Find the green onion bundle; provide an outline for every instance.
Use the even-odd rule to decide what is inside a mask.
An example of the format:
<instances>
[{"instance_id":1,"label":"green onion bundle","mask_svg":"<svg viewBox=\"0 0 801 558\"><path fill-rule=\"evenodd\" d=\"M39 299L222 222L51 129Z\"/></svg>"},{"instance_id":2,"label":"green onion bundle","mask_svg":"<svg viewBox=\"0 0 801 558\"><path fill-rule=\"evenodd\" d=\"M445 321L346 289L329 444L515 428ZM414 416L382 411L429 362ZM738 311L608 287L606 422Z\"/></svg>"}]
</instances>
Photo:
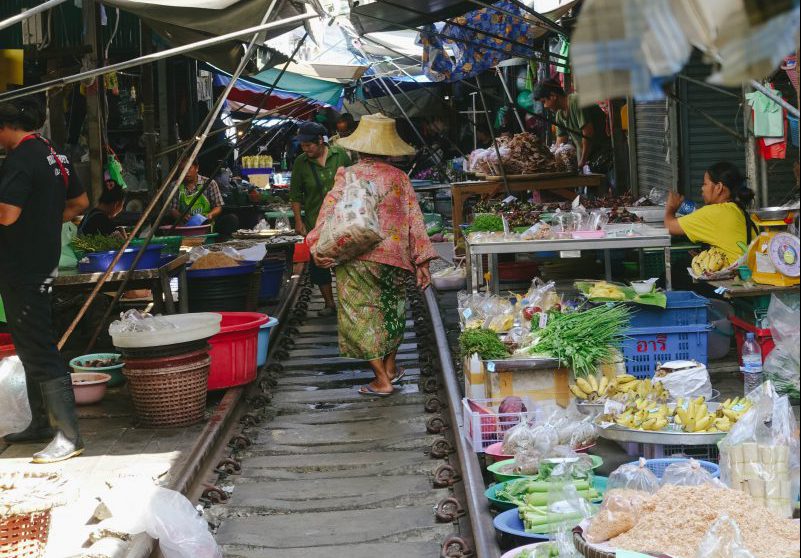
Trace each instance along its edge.
<instances>
[{"instance_id":1,"label":"green onion bundle","mask_svg":"<svg viewBox=\"0 0 801 558\"><path fill-rule=\"evenodd\" d=\"M537 331L538 337L535 343L528 350L529 354L548 355L559 360L572 368L576 377L585 377L595 373L597 365L610 361L612 348L618 348L624 339L624 333L629 325L630 311L626 306L609 304L595 307L587 310L563 314L551 313L545 327Z\"/></svg>"},{"instance_id":2,"label":"green onion bundle","mask_svg":"<svg viewBox=\"0 0 801 558\"><path fill-rule=\"evenodd\" d=\"M459 340L462 356L466 357L478 352L480 358L484 360L489 360L504 359L510 356L509 352L506 347L500 340L497 333L491 330L483 328L467 328L461 334Z\"/></svg>"}]
</instances>

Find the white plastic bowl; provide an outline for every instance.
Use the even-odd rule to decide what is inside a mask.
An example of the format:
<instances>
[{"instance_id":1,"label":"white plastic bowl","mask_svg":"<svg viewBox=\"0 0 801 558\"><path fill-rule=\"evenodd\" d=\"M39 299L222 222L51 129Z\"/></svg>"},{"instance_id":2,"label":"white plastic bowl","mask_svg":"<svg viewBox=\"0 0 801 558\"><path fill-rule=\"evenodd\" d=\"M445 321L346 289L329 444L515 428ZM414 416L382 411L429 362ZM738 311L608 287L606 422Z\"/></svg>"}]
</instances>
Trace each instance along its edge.
<instances>
[{"instance_id":1,"label":"white plastic bowl","mask_svg":"<svg viewBox=\"0 0 801 558\"><path fill-rule=\"evenodd\" d=\"M112 340L115 347L124 348L139 348L169 345L207 339L219 333L222 316L218 313L206 312L165 316L161 316L160 320L166 320L175 325L175 329L164 329L142 332L129 332L112 334Z\"/></svg>"},{"instance_id":2,"label":"white plastic bowl","mask_svg":"<svg viewBox=\"0 0 801 558\"><path fill-rule=\"evenodd\" d=\"M651 293L655 285L651 282L643 281L635 281L631 283L631 285L635 292L640 295L645 294Z\"/></svg>"}]
</instances>

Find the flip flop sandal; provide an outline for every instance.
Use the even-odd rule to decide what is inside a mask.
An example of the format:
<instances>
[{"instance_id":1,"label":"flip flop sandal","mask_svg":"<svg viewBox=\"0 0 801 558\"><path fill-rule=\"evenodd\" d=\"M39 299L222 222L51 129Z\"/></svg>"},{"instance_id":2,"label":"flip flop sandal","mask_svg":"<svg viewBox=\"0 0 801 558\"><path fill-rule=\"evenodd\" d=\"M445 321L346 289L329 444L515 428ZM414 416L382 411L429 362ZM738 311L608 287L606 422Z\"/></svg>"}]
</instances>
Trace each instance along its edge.
<instances>
[{"instance_id":1,"label":"flip flop sandal","mask_svg":"<svg viewBox=\"0 0 801 558\"><path fill-rule=\"evenodd\" d=\"M367 396L380 397L386 397L391 395L394 393L394 389L392 392L381 392L377 391L368 384L367 384L360 387L358 391L359 394Z\"/></svg>"},{"instance_id":2,"label":"flip flop sandal","mask_svg":"<svg viewBox=\"0 0 801 558\"><path fill-rule=\"evenodd\" d=\"M399 368L398 371L397 375L391 380L391 384L395 385L396 384L397 384L404 378L406 374L406 370L403 368Z\"/></svg>"}]
</instances>

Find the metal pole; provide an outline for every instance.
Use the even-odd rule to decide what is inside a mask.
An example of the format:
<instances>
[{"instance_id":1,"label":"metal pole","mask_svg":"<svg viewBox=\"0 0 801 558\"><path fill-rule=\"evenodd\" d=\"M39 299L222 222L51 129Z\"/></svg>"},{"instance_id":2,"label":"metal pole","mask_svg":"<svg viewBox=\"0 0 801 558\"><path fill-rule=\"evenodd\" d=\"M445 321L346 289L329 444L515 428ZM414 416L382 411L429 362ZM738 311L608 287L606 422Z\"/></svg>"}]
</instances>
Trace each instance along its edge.
<instances>
[{"instance_id":1,"label":"metal pole","mask_svg":"<svg viewBox=\"0 0 801 558\"><path fill-rule=\"evenodd\" d=\"M472 103L472 122L474 141L474 151L477 150L477 133L478 129L476 119L477 110L476 101L477 91L470 92Z\"/></svg>"},{"instance_id":2,"label":"metal pole","mask_svg":"<svg viewBox=\"0 0 801 558\"><path fill-rule=\"evenodd\" d=\"M759 91L781 106L791 114L799 118L799 108L795 107L776 94L776 92L764 86L760 83L752 79L749 84L755 89Z\"/></svg>"},{"instance_id":3,"label":"metal pole","mask_svg":"<svg viewBox=\"0 0 801 558\"><path fill-rule=\"evenodd\" d=\"M210 46L214 46L232 39L248 35L258 34L269 29L285 26L291 23L297 23L319 17L317 14L304 14L262 24L182 46L153 53L122 62L83 72L70 76L15 90L11 92L0 94L0 101L5 101L44 91L51 88L81 81L108 73L160 60L180 54L184 54Z\"/></svg>"},{"instance_id":4,"label":"metal pole","mask_svg":"<svg viewBox=\"0 0 801 558\"><path fill-rule=\"evenodd\" d=\"M512 97L500 68L496 66L496 72L502 85L504 91L511 105L511 108L514 112L514 114L519 125L521 132L525 132L524 124L522 120L516 107L516 104Z\"/></svg>"},{"instance_id":5,"label":"metal pole","mask_svg":"<svg viewBox=\"0 0 801 558\"><path fill-rule=\"evenodd\" d=\"M32 8L25 10L18 14L0 22L0 30L4 29L22 21L32 16L52 8L67 1L68 0L49 0Z\"/></svg>"},{"instance_id":6,"label":"metal pole","mask_svg":"<svg viewBox=\"0 0 801 558\"><path fill-rule=\"evenodd\" d=\"M479 558L498 558L501 554L496 541L492 517L484 494L484 482L476 454L466 444L462 434L462 417L458 410L461 399L461 392L457 381L445 330L433 290L429 288L424 291L425 298L438 350L441 369L449 404L448 409L459 462L465 488L466 500L475 548L475 555Z\"/></svg>"},{"instance_id":7,"label":"metal pole","mask_svg":"<svg viewBox=\"0 0 801 558\"><path fill-rule=\"evenodd\" d=\"M79 323L100 291L133 238L137 235L142 226L171 184L172 188L161 209L154 223L158 224L169 206L170 201L178 191L180 185L188 172L190 161L196 157L206 138L216 117L222 109L235 81L244 70L255 48L257 38L264 25L260 25L254 30L250 41L239 65L233 75L231 80L215 106L209 113L200 128L203 132L195 136L197 141L192 149L191 154L176 180L171 182L178 165L174 166L159 191L151 200L129 236L117 253L105 272L99 280L74 319L63 335L57 346L60 350ZM124 276L112 302L107 309L95 335L91 341L87 351L93 346L100 328L102 328L108 315L124 291L130 276L130 270L135 269L156 230L155 225L146 236L142 245L135 257L130 269ZM264 16L262 23L266 22L271 15L277 0L272 0ZM184 150L184 155L190 150ZM167 297L172 293L165 293Z\"/></svg>"},{"instance_id":8,"label":"metal pole","mask_svg":"<svg viewBox=\"0 0 801 558\"><path fill-rule=\"evenodd\" d=\"M743 133L746 137L745 156L745 170L746 178L750 183L755 193L755 201L757 207L763 206L763 201L761 198L761 190L757 187L758 181L757 176L758 166L756 154L756 140L753 134L750 130L750 126L753 116L753 111L750 104L746 102L743 105ZM743 84L743 97L752 91L752 87L748 84Z\"/></svg>"},{"instance_id":9,"label":"metal pole","mask_svg":"<svg viewBox=\"0 0 801 558\"><path fill-rule=\"evenodd\" d=\"M481 87L478 74L475 78L480 98L481 98L483 109L492 139L492 143L496 152L498 160L498 164L505 190L506 190L507 194L511 195L505 170L499 149L491 120L484 97L482 88Z\"/></svg>"}]
</instances>

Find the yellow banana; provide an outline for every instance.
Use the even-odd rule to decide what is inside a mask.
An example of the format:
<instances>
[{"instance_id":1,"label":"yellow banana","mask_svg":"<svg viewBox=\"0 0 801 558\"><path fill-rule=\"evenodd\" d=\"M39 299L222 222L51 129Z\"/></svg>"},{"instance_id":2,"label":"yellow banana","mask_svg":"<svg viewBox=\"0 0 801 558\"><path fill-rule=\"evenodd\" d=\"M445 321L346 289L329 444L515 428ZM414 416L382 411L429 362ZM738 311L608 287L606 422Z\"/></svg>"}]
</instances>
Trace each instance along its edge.
<instances>
[{"instance_id":1,"label":"yellow banana","mask_svg":"<svg viewBox=\"0 0 801 558\"><path fill-rule=\"evenodd\" d=\"M609 385L609 379L605 376L603 376L600 382L598 391L600 395L604 395L607 393Z\"/></svg>"},{"instance_id":2,"label":"yellow banana","mask_svg":"<svg viewBox=\"0 0 801 558\"><path fill-rule=\"evenodd\" d=\"M581 389L583 391L588 395L595 391L590 383L586 379L582 378L577 378L576 383Z\"/></svg>"},{"instance_id":3,"label":"yellow banana","mask_svg":"<svg viewBox=\"0 0 801 558\"><path fill-rule=\"evenodd\" d=\"M706 430L711 425L713 420L711 415L707 415L696 422L695 429L698 431Z\"/></svg>"},{"instance_id":4,"label":"yellow banana","mask_svg":"<svg viewBox=\"0 0 801 558\"><path fill-rule=\"evenodd\" d=\"M573 384L569 386L570 391L578 398L584 400L588 399L588 394L581 390L579 386Z\"/></svg>"},{"instance_id":5,"label":"yellow banana","mask_svg":"<svg viewBox=\"0 0 801 558\"><path fill-rule=\"evenodd\" d=\"M592 391L597 392L599 392L599 385L595 376L589 376L588 380L591 387L592 387Z\"/></svg>"},{"instance_id":6,"label":"yellow banana","mask_svg":"<svg viewBox=\"0 0 801 558\"><path fill-rule=\"evenodd\" d=\"M625 384L633 381L637 379L633 376L628 374L623 374L616 376L616 379L618 383L619 384Z\"/></svg>"}]
</instances>

